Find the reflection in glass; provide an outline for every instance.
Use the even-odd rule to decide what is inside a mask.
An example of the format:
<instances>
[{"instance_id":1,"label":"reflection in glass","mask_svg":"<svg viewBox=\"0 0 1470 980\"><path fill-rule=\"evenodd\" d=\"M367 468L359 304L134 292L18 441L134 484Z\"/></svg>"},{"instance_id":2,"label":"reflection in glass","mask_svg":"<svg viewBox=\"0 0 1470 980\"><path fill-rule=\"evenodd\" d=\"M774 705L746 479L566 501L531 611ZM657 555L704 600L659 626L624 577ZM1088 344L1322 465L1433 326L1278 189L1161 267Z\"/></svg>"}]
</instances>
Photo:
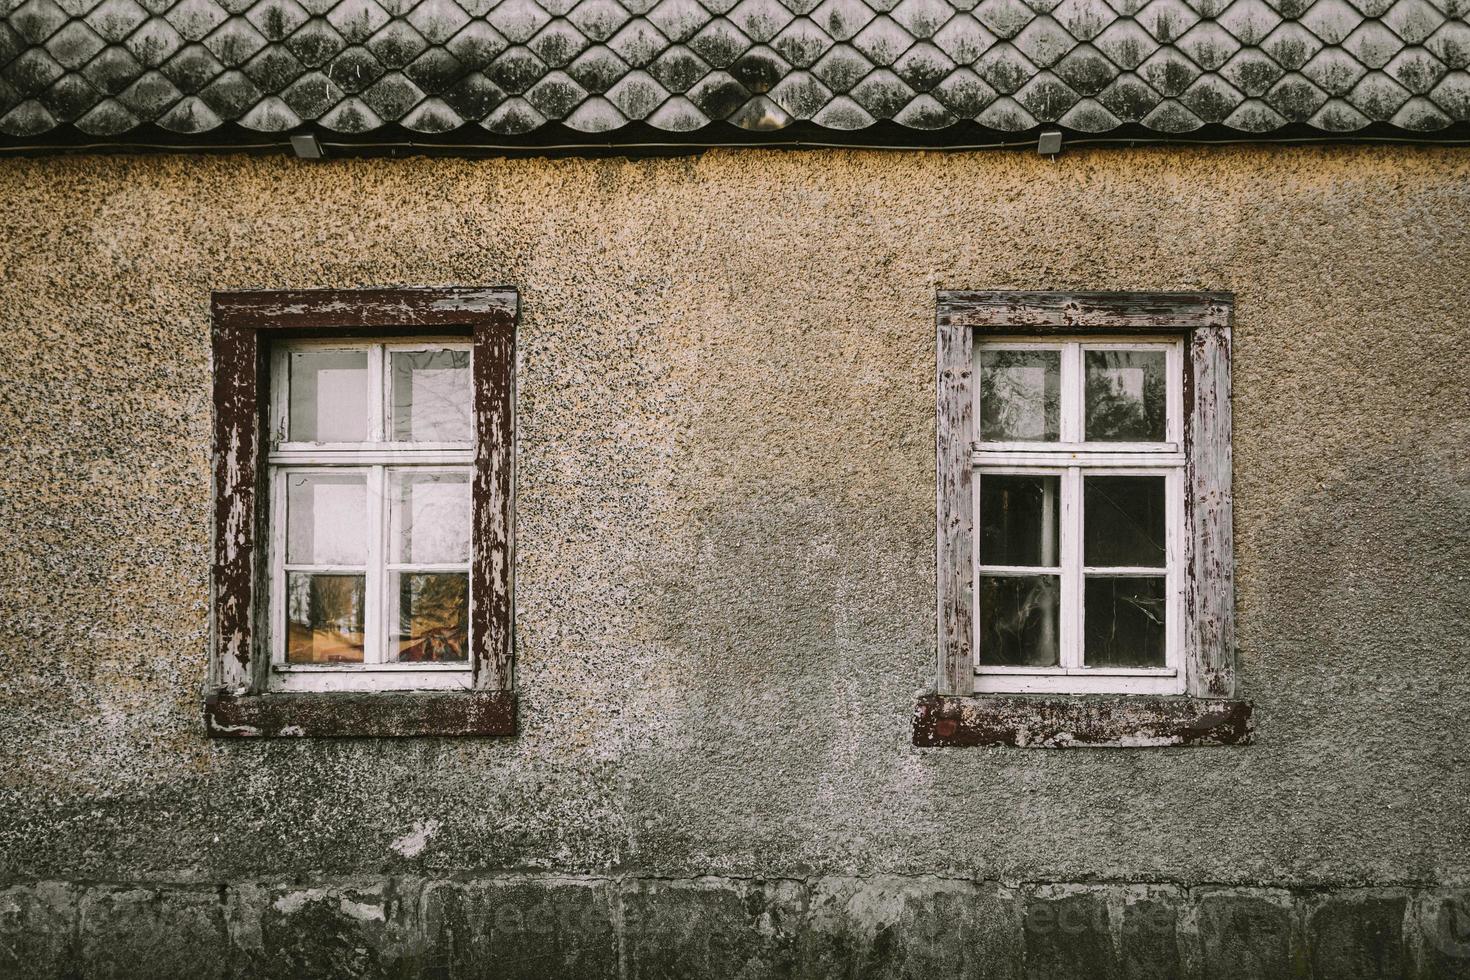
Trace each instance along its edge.
<instances>
[{"instance_id":1,"label":"reflection in glass","mask_svg":"<svg viewBox=\"0 0 1470 980\"><path fill-rule=\"evenodd\" d=\"M1058 639L1059 579L1052 575L1034 576L981 576L978 582L980 601L980 635L978 660L982 666L1054 666L1058 664Z\"/></svg>"},{"instance_id":2,"label":"reflection in glass","mask_svg":"<svg viewBox=\"0 0 1470 980\"><path fill-rule=\"evenodd\" d=\"M300 573L293 572L287 575L287 644L286 659L288 663L361 663L364 659L364 643L365 575Z\"/></svg>"},{"instance_id":3,"label":"reflection in glass","mask_svg":"<svg viewBox=\"0 0 1470 980\"><path fill-rule=\"evenodd\" d=\"M394 658L403 662L428 662L463 661L468 659L468 575L464 573L419 573L394 572L392 587L396 590L398 611L397 627L389 641Z\"/></svg>"},{"instance_id":4,"label":"reflection in glass","mask_svg":"<svg viewBox=\"0 0 1470 980\"><path fill-rule=\"evenodd\" d=\"M392 544L392 563L443 564L469 561L471 514L470 474L466 472L419 473L399 470L390 472L391 485L390 540Z\"/></svg>"},{"instance_id":5,"label":"reflection in glass","mask_svg":"<svg viewBox=\"0 0 1470 980\"><path fill-rule=\"evenodd\" d=\"M1056 567L1058 563L1058 536L1060 524L1060 477L1044 475L1009 475L982 473L980 477L980 562L984 565L1017 565Z\"/></svg>"},{"instance_id":6,"label":"reflection in glass","mask_svg":"<svg viewBox=\"0 0 1470 980\"><path fill-rule=\"evenodd\" d=\"M1160 567L1165 566L1165 478L1161 476L1110 476L1084 477L1084 564L1093 567L1111 566Z\"/></svg>"},{"instance_id":7,"label":"reflection in glass","mask_svg":"<svg viewBox=\"0 0 1470 980\"><path fill-rule=\"evenodd\" d=\"M368 355L366 351L297 351L289 354L289 378L288 441L325 443L368 441L371 419L369 404L371 387L368 372Z\"/></svg>"},{"instance_id":8,"label":"reflection in glass","mask_svg":"<svg viewBox=\"0 0 1470 980\"><path fill-rule=\"evenodd\" d=\"M434 351L399 351L391 353L393 405L393 440L398 441L441 442L468 442L473 438L470 351L438 350Z\"/></svg>"},{"instance_id":9,"label":"reflection in glass","mask_svg":"<svg viewBox=\"0 0 1470 980\"><path fill-rule=\"evenodd\" d=\"M1166 619L1165 580L1162 576L1137 577L1088 576L1085 584L1084 607L1085 624L1084 664L1093 667L1161 667L1165 665L1165 625Z\"/></svg>"},{"instance_id":10,"label":"reflection in glass","mask_svg":"<svg viewBox=\"0 0 1470 980\"><path fill-rule=\"evenodd\" d=\"M1157 442L1166 439L1166 352L1161 350L1145 351L1110 351L1086 350L1084 354L1086 382L1085 399L1085 439L1091 441L1120 441Z\"/></svg>"},{"instance_id":11,"label":"reflection in glass","mask_svg":"<svg viewBox=\"0 0 1470 980\"><path fill-rule=\"evenodd\" d=\"M1022 441L1056 441L1059 437L1059 425L1061 354L1059 350L1001 350L982 348L980 358L980 439L991 442Z\"/></svg>"},{"instance_id":12,"label":"reflection in glass","mask_svg":"<svg viewBox=\"0 0 1470 980\"><path fill-rule=\"evenodd\" d=\"M313 565L363 565L366 559L367 490L365 476L359 472L334 474L314 473L305 474L287 471L287 563Z\"/></svg>"}]
</instances>

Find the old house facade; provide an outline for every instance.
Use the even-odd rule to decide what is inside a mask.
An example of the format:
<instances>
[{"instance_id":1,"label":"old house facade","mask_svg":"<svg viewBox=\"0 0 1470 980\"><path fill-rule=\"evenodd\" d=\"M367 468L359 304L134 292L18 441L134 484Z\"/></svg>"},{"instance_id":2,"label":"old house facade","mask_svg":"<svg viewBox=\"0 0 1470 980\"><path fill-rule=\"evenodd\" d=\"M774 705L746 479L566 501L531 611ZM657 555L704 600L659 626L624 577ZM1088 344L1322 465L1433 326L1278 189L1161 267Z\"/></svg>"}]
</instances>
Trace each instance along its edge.
<instances>
[{"instance_id":1,"label":"old house facade","mask_svg":"<svg viewBox=\"0 0 1470 980\"><path fill-rule=\"evenodd\" d=\"M1470 975L1470 645L1470 395L1465 318L1470 265L1470 23L1450 0L0 0L0 330L3 370L0 977L1458 977Z\"/></svg>"}]
</instances>

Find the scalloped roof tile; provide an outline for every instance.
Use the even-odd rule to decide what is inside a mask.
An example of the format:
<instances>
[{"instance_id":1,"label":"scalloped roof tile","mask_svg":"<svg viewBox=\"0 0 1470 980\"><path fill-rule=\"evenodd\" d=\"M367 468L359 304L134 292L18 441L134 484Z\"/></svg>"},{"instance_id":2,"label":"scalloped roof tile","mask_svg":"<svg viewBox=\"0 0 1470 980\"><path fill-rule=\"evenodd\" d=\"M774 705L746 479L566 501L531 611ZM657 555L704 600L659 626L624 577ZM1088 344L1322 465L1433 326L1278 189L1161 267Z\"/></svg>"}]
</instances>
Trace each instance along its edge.
<instances>
[{"instance_id":1,"label":"scalloped roof tile","mask_svg":"<svg viewBox=\"0 0 1470 980\"><path fill-rule=\"evenodd\" d=\"M1337 135L1375 123L1415 134L1464 125L1470 112L1470 28L1457 4L1419 0L28 0L10 1L0 19L0 141L15 143L71 133L122 142L139 129L199 134L215 130L279 132L308 126L357 135L392 126L425 135L482 130L510 137L555 124L586 133L611 134L635 121L670 132L690 132L720 121L760 132L802 122L836 131L857 131L885 120L919 131L967 123L1007 134L1049 124L1093 134L1135 124L1163 133L1188 133L1209 124L1244 133L1265 133L1293 123Z\"/></svg>"}]
</instances>

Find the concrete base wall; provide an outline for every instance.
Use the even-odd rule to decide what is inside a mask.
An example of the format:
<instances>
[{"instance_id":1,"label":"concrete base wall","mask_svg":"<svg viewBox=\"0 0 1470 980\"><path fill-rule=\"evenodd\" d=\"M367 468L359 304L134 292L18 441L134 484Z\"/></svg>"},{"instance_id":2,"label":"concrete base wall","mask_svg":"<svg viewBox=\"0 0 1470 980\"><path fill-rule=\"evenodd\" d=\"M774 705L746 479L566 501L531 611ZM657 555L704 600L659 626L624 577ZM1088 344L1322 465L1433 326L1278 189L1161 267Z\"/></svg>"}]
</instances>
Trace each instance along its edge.
<instances>
[{"instance_id":1,"label":"concrete base wall","mask_svg":"<svg viewBox=\"0 0 1470 980\"><path fill-rule=\"evenodd\" d=\"M808 880L606 878L512 875L470 880L403 878L307 884L260 882L205 887L33 884L0 891L0 973L13 980L32 977L267 978L630 978L960 978L1062 980L1069 978L1445 978L1470 976L1470 892L1429 889L1290 889L1046 883L1016 886L930 877L826 877Z\"/></svg>"}]
</instances>

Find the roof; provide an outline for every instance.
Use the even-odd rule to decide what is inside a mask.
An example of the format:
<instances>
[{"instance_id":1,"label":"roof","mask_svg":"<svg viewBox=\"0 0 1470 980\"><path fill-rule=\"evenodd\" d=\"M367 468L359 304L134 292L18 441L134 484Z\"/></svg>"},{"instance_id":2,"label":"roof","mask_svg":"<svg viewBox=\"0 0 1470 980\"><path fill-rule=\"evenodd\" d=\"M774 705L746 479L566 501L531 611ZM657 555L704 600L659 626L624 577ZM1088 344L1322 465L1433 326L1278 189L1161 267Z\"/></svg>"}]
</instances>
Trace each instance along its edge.
<instances>
[{"instance_id":1,"label":"roof","mask_svg":"<svg viewBox=\"0 0 1470 980\"><path fill-rule=\"evenodd\" d=\"M143 134L215 135L225 142L308 129L351 136L394 133L424 140L533 138L538 132L596 134L609 143L628 131L700 134L719 121L759 133L799 126L820 132L973 131L1014 134L1053 124L1074 133L1319 132L1463 133L1470 116L1470 0L28 0L0 0L0 140L13 146L51 141L126 142Z\"/></svg>"}]
</instances>

